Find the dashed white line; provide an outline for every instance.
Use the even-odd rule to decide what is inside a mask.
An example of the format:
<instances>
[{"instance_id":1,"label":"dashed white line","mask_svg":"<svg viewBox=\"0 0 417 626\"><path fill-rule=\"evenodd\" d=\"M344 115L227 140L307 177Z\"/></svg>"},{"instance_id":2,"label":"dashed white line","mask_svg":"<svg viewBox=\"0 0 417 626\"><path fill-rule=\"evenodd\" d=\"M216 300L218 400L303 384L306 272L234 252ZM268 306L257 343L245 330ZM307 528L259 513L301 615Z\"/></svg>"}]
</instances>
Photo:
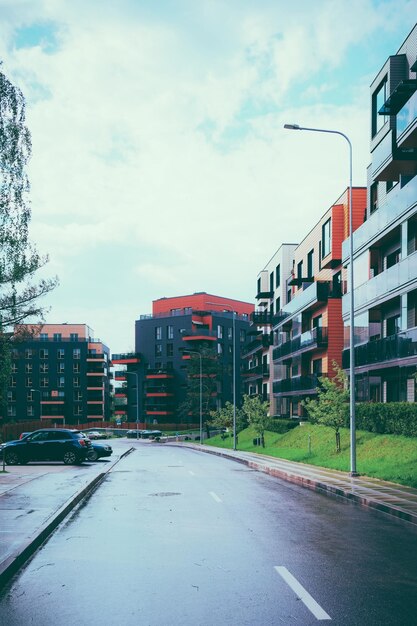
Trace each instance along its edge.
<instances>
[{"instance_id":1,"label":"dashed white line","mask_svg":"<svg viewBox=\"0 0 417 626\"><path fill-rule=\"evenodd\" d=\"M221 498L214 492L209 492L212 497L215 501L220 503L221 502L222 502Z\"/></svg>"},{"instance_id":2,"label":"dashed white line","mask_svg":"<svg viewBox=\"0 0 417 626\"><path fill-rule=\"evenodd\" d=\"M318 620L331 620L331 618L306 590L288 570L285 566L275 566L275 570L279 573L284 580L302 601L305 605L316 618Z\"/></svg>"}]
</instances>

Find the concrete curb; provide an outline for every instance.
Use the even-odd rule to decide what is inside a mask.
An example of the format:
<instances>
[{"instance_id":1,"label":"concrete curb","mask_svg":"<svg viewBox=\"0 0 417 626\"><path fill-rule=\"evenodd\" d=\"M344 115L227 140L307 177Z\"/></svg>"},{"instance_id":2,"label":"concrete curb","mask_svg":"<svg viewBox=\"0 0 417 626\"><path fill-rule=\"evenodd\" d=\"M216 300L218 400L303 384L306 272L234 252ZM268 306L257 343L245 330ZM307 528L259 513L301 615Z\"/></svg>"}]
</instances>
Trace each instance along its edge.
<instances>
[{"instance_id":1,"label":"concrete curb","mask_svg":"<svg viewBox=\"0 0 417 626\"><path fill-rule=\"evenodd\" d=\"M86 485L77 492L55 512L51 516L34 534L25 541L7 557L0 564L0 590L12 577L27 561L55 529L85 496L98 486L105 477L115 466L124 457L131 453L135 449L132 447L126 451L104 471L98 474Z\"/></svg>"},{"instance_id":2,"label":"concrete curb","mask_svg":"<svg viewBox=\"0 0 417 626\"><path fill-rule=\"evenodd\" d=\"M398 521L405 522L409 528L414 528L417 532L417 514L403 509L400 507L373 499L373 498L350 492L339 486L331 485L318 480L304 477L294 473L288 472L278 468L269 466L243 458L239 458L222 450L210 449L206 447L188 443L180 444L206 453L211 454L232 460L243 464L253 469L301 486L328 496L343 499L386 516L394 517Z\"/></svg>"}]
</instances>

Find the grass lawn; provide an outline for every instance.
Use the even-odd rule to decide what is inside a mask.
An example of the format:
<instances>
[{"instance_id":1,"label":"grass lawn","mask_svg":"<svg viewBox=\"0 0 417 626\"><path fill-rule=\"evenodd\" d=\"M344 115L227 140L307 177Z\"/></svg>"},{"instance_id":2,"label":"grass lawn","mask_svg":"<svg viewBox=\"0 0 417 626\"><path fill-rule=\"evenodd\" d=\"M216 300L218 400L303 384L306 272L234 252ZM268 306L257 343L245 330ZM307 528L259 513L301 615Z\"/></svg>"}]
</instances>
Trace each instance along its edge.
<instances>
[{"instance_id":1,"label":"grass lawn","mask_svg":"<svg viewBox=\"0 0 417 626\"><path fill-rule=\"evenodd\" d=\"M335 453L335 435L333 429L322 426L306 423L284 434L279 434L269 431L265 432L265 448L253 445L253 439L257 436L253 429L247 428L238 435L238 449L277 457L281 458L344 471L350 471L350 434L348 429L341 429L341 453ZM358 430L356 434L357 456L357 469L360 474L395 482L417 488L417 439L393 435L381 435ZM233 448L233 437L228 437L223 441L219 435L206 440L205 444L226 448ZM311 444L311 454L309 454L309 435Z\"/></svg>"}]
</instances>

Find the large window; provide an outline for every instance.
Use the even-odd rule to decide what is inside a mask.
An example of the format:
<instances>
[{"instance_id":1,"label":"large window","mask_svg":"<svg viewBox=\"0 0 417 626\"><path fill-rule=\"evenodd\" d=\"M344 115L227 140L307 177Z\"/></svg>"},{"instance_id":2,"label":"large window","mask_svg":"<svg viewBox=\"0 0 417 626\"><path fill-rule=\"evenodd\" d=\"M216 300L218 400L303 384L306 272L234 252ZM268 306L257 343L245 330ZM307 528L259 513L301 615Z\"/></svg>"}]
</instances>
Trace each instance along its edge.
<instances>
[{"instance_id":1,"label":"large window","mask_svg":"<svg viewBox=\"0 0 417 626\"><path fill-rule=\"evenodd\" d=\"M167 339L173 339L174 337L174 329L172 325L168 325L167 328Z\"/></svg>"},{"instance_id":2,"label":"large window","mask_svg":"<svg viewBox=\"0 0 417 626\"><path fill-rule=\"evenodd\" d=\"M313 249L308 253L307 258L307 276L311 279L314 275L314 249Z\"/></svg>"},{"instance_id":3,"label":"large window","mask_svg":"<svg viewBox=\"0 0 417 626\"><path fill-rule=\"evenodd\" d=\"M378 112L381 108L385 102L387 98L387 77L385 77L377 89L372 96L372 136L375 136L383 126L387 120L387 116L378 114Z\"/></svg>"},{"instance_id":4,"label":"large window","mask_svg":"<svg viewBox=\"0 0 417 626\"><path fill-rule=\"evenodd\" d=\"M162 338L162 327L160 326L156 327L155 328L155 339L157 340L161 340Z\"/></svg>"},{"instance_id":5,"label":"large window","mask_svg":"<svg viewBox=\"0 0 417 626\"><path fill-rule=\"evenodd\" d=\"M325 258L331 251L331 218L322 226L322 258Z\"/></svg>"},{"instance_id":6,"label":"large window","mask_svg":"<svg viewBox=\"0 0 417 626\"><path fill-rule=\"evenodd\" d=\"M275 275L275 283L276 287L279 287L280 285L280 264L276 266Z\"/></svg>"}]
</instances>

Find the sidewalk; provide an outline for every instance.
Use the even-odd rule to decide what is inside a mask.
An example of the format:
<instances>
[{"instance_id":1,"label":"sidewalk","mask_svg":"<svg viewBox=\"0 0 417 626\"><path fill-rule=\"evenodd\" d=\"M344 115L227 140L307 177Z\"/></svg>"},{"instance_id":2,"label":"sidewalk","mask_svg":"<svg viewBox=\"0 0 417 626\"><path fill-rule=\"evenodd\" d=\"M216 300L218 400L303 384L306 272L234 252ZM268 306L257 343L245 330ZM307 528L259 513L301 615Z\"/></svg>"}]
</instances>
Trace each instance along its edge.
<instances>
[{"instance_id":1,"label":"sidewalk","mask_svg":"<svg viewBox=\"0 0 417 626\"><path fill-rule=\"evenodd\" d=\"M176 444L189 447L237 461L246 465L251 468L330 496L343 498L360 505L386 515L392 516L417 530L417 489L364 476L351 477L348 473L296 462L289 461L261 454L230 450L185 442Z\"/></svg>"},{"instance_id":2,"label":"sidewalk","mask_svg":"<svg viewBox=\"0 0 417 626\"><path fill-rule=\"evenodd\" d=\"M132 450L129 444L114 450L112 459L80 466L66 466L62 464L38 464L6 466L7 472L0 475L0 588L6 583L77 504L90 491L99 483L121 458Z\"/></svg>"}]
</instances>

